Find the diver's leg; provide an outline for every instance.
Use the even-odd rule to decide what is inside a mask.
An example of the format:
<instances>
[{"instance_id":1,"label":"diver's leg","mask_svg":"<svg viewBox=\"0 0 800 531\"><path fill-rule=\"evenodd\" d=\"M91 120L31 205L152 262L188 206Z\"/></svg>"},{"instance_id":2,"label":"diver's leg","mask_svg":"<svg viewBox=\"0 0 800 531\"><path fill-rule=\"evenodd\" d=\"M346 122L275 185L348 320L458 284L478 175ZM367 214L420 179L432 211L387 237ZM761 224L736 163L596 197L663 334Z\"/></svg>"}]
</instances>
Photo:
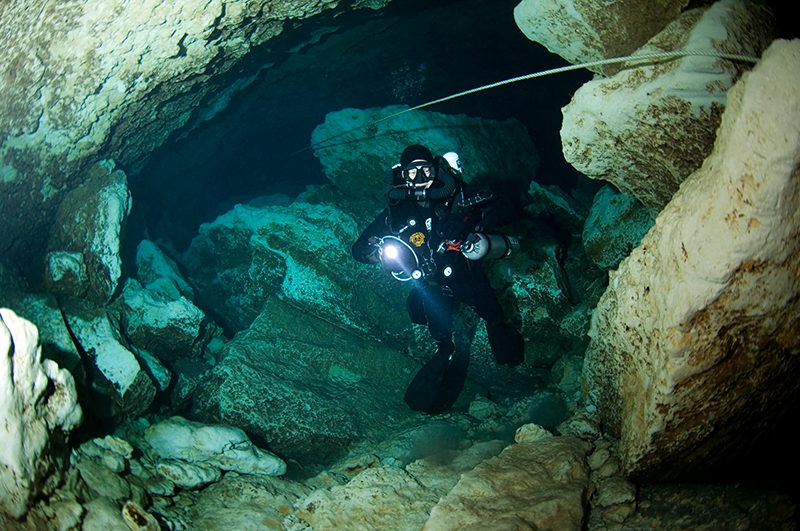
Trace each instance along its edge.
<instances>
[{"instance_id":1,"label":"diver's leg","mask_svg":"<svg viewBox=\"0 0 800 531\"><path fill-rule=\"evenodd\" d=\"M517 366L524 361L524 340L519 332L512 326L505 322L504 312L481 265L476 263L471 272L472 281L468 289L463 290L461 300L470 306L485 321L488 339L492 353L497 363L501 365Z\"/></svg>"}]
</instances>

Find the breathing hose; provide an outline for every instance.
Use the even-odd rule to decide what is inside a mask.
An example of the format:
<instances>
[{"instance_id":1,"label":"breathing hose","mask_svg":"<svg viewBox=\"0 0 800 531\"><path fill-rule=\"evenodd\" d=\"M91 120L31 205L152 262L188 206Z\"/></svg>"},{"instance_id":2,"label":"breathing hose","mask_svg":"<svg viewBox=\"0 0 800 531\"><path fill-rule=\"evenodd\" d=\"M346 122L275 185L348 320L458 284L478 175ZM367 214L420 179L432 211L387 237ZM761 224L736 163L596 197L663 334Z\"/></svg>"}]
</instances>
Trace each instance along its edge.
<instances>
[{"instance_id":1,"label":"breathing hose","mask_svg":"<svg viewBox=\"0 0 800 531\"><path fill-rule=\"evenodd\" d=\"M312 144L294 153L299 153L308 149L312 149L342 136L413 111L468 95L517 82L585 68L614 64L625 63L629 67L681 57L694 56L700 56L755 63L761 59L754 56L713 51L697 50L678 50L680 51L657 52L631 55L599 60L556 68L516 77L489 84L434 100L400 111L335 135Z\"/></svg>"}]
</instances>

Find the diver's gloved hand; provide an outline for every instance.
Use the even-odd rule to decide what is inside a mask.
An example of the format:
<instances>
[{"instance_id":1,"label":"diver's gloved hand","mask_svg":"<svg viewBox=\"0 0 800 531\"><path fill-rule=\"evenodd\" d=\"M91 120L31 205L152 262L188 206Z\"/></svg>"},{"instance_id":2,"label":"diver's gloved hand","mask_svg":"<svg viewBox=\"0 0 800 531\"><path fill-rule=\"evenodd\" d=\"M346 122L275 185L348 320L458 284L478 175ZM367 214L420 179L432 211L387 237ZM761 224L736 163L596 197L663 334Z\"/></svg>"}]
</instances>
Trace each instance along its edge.
<instances>
[{"instance_id":1,"label":"diver's gloved hand","mask_svg":"<svg viewBox=\"0 0 800 531\"><path fill-rule=\"evenodd\" d=\"M441 236L446 240L460 240L469 232L473 230L476 225L481 221L482 215L479 211L467 212L451 213L439 221L438 230Z\"/></svg>"}]
</instances>

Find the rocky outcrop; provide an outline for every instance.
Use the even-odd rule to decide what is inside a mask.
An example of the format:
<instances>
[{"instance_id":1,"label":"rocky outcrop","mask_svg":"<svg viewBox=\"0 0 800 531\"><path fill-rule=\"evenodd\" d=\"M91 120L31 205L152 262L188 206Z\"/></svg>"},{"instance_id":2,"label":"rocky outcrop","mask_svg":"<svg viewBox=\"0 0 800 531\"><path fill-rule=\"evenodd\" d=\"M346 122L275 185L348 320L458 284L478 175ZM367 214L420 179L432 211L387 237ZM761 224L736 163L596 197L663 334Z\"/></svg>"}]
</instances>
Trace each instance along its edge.
<instances>
[{"instance_id":1,"label":"rocky outcrop","mask_svg":"<svg viewBox=\"0 0 800 531\"><path fill-rule=\"evenodd\" d=\"M17 519L24 515L36 497L50 495L63 479L68 449L66 442L66 435L81 422L82 416L73 379L69 372L59 368L52 360L42 360L36 327L7 309L0 309L0 416L3 420L0 434L0 524L4 514Z\"/></svg>"},{"instance_id":2,"label":"rocky outcrop","mask_svg":"<svg viewBox=\"0 0 800 531\"><path fill-rule=\"evenodd\" d=\"M167 460L179 460L191 463L203 463L213 465L225 471L231 470L243 474L255 474L271 476L280 476L286 472L286 464L276 456L259 448L253 444L242 430L228 426L207 425L187 420L176 415L150 427L145 432L145 439L161 458Z\"/></svg>"},{"instance_id":3,"label":"rocky outcrop","mask_svg":"<svg viewBox=\"0 0 800 531\"><path fill-rule=\"evenodd\" d=\"M159 292L143 288L139 282L130 278L126 283L119 300L115 305L121 309L121 329L131 344L138 349L145 350L156 356L163 362L171 365L180 358L200 357L207 342L204 337L213 335L213 324L209 323L204 314L188 299L180 295L174 300Z\"/></svg>"},{"instance_id":4,"label":"rocky outcrop","mask_svg":"<svg viewBox=\"0 0 800 531\"><path fill-rule=\"evenodd\" d=\"M606 427L618 436L626 471L673 476L708 467L735 455L753 441L758 427L776 423L782 408L777 406L795 395L798 353L797 332L800 322L800 192L800 41L775 41L758 65L731 90L713 153L698 171L686 180L638 247L620 265L593 316L585 373L590 397L597 402Z\"/></svg>"},{"instance_id":5,"label":"rocky outcrop","mask_svg":"<svg viewBox=\"0 0 800 531\"><path fill-rule=\"evenodd\" d=\"M633 196L646 206L660 209L666 204L684 179L699 167L711 150L721 114L726 106L726 93L747 65L709 57L686 57L668 62L626 69L609 78L591 81L580 88L569 105L563 109L564 118L561 130L562 147L566 160L587 177L609 181L623 193ZM641 54L678 50L723 51L757 56L776 35L769 20L764 18L765 6L742 0L723 0L711 6L687 11L635 52Z\"/></svg>"},{"instance_id":6,"label":"rocky outcrop","mask_svg":"<svg viewBox=\"0 0 800 531\"><path fill-rule=\"evenodd\" d=\"M95 165L88 173L85 181L67 195L58 210L49 247L46 282L54 292L75 297L85 296L96 305L102 307L109 302L117 287L121 274L120 242L126 219L132 206L132 202L125 173L114 169L113 163L103 162Z\"/></svg>"},{"instance_id":7,"label":"rocky outcrop","mask_svg":"<svg viewBox=\"0 0 800 531\"><path fill-rule=\"evenodd\" d=\"M252 71L230 75L230 68L252 50L282 32L285 21L303 19L336 7L338 3L327 0L273 2L266 0L246 3L230 0L193 0L177 4L155 0L143 4L91 1L64 6L41 1L25 4L5 3L0 6L0 51L5 59L0 77L0 124L0 216L7 227L0 236L0 245L22 266L28 267L27 259L41 259L40 234L50 226L56 209L64 196L86 180L85 170L99 157L120 161L129 172L137 173L155 148L180 127L189 130L209 119L226 107L233 93L253 82Z\"/></svg>"},{"instance_id":8,"label":"rocky outcrop","mask_svg":"<svg viewBox=\"0 0 800 531\"><path fill-rule=\"evenodd\" d=\"M618 265L640 242L642 238L652 226L658 213L656 210L645 207L636 199L618 192L611 185L605 185L595 196L591 210L583 226L582 240L585 253L593 263L604 270L615 269Z\"/></svg>"},{"instance_id":9,"label":"rocky outcrop","mask_svg":"<svg viewBox=\"0 0 800 531\"><path fill-rule=\"evenodd\" d=\"M469 528L480 529L545 529L575 531L582 529L585 508L591 493L588 468L584 459L591 445L579 440L565 437L546 437L530 442L524 442L509 446L499 455L487 460L463 475L457 485L439 501L422 529L429 531Z\"/></svg>"},{"instance_id":10,"label":"rocky outcrop","mask_svg":"<svg viewBox=\"0 0 800 531\"><path fill-rule=\"evenodd\" d=\"M314 129L311 139L315 152L329 179L349 198L373 201L375 208L383 208L385 201L382 172L398 163L402 152L408 145L419 144L427 146L436 157L452 150L460 155L465 182L487 178L497 183L504 183L510 191L525 192L533 178L539 161L539 157L524 126L514 119L503 122L423 111L403 112L409 109L403 105L373 109L346 109L326 114L325 122ZM347 138L358 137L360 142L354 144L340 141L344 134Z\"/></svg>"},{"instance_id":11,"label":"rocky outcrop","mask_svg":"<svg viewBox=\"0 0 800 531\"><path fill-rule=\"evenodd\" d=\"M350 248L358 236L358 223L351 215L333 205L305 203L301 198L288 207L236 205L231 211L200 227L200 232L182 258L192 280L198 287L199 299L204 307L211 308L229 331L239 331L246 328L255 320L268 298L276 296L324 320L334 320L339 327L370 337L401 337L407 334L407 322L397 286L380 277L379 273L354 261L350 255ZM382 303L387 299L397 301L387 310ZM367 290L352 290L353 285L370 286ZM381 312L372 310L381 306Z\"/></svg>"},{"instance_id":12,"label":"rocky outcrop","mask_svg":"<svg viewBox=\"0 0 800 531\"><path fill-rule=\"evenodd\" d=\"M364 339L328 321L297 309L287 302L270 296L256 320L248 330L239 334L228 344L224 357L200 383L192 408L193 417L208 423L226 424L238 427L269 443L269 449L284 458L304 463L327 462L343 453L353 442L382 429L389 423L407 417L410 413L402 399L403 391L418 368L402 351L389 348L374 340Z\"/></svg>"},{"instance_id":13,"label":"rocky outcrop","mask_svg":"<svg viewBox=\"0 0 800 531\"><path fill-rule=\"evenodd\" d=\"M102 309L97 309L85 304L71 303L65 306L65 315L67 326L87 358L92 374L93 413L101 418L116 415L136 417L148 409L155 396L156 388L151 377L144 369L143 364L128 347L120 329L117 315Z\"/></svg>"},{"instance_id":14,"label":"rocky outcrop","mask_svg":"<svg viewBox=\"0 0 800 531\"><path fill-rule=\"evenodd\" d=\"M530 40L540 43L550 51L575 64L628 55L632 53L676 18L689 2L688 0L660 0L656 1L626 0L609 3L600 8L590 0L522 0L513 11L517 25ZM595 72L616 72L620 66L592 67Z\"/></svg>"}]
</instances>

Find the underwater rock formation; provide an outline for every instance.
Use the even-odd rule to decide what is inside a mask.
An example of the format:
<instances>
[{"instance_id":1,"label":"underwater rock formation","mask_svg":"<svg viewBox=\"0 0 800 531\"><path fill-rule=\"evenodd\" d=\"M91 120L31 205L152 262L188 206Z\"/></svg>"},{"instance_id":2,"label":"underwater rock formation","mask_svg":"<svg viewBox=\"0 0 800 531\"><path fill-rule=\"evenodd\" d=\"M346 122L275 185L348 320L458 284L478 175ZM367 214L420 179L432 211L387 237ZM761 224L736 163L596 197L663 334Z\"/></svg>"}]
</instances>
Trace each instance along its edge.
<instances>
[{"instance_id":1,"label":"underwater rock formation","mask_svg":"<svg viewBox=\"0 0 800 531\"><path fill-rule=\"evenodd\" d=\"M0 52L5 59L0 82L0 176L0 217L6 221L6 229L0 236L0 245L19 266L36 268L44 253L37 234L51 225L54 213L64 196L85 181L87 168L99 157L118 161L131 173L138 173L155 149L176 129L191 130L225 108L232 95L225 89L231 86L242 88L254 80L250 75L231 74L230 69L253 49L281 33L289 20L301 20L338 6L330 0L260 0L246 3L230 0L191 0L179 3L156 0L137 3L93 1L57 5L42 1L0 4ZM387 2L372 2L378 8Z\"/></svg>"},{"instance_id":2,"label":"underwater rock formation","mask_svg":"<svg viewBox=\"0 0 800 531\"><path fill-rule=\"evenodd\" d=\"M574 64L627 55L632 53L676 18L690 0L660 0L656 1L626 0L611 2L599 9L596 2L589 0L522 0L514 10L515 21L523 33L531 40L544 45L547 49ZM604 67L593 67L596 72L615 73L620 66L609 65Z\"/></svg>"},{"instance_id":3,"label":"underwater rock formation","mask_svg":"<svg viewBox=\"0 0 800 531\"><path fill-rule=\"evenodd\" d=\"M615 185L620 191L637 199L646 206L659 209L665 205L684 179L699 167L711 150L721 114L725 108L727 91L748 65L713 58L693 56L651 65L626 69L611 77L593 80L580 88L569 105L562 110L564 116L561 135L564 156L577 170L591 178L605 180ZM773 26L765 15L767 8L759 3L742 0L723 0L710 6L687 11L635 52L641 54L678 50L718 51L758 56L776 35Z\"/></svg>"},{"instance_id":4,"label":"underwater rock formation","mask_svg":"<svg viewBox=\"0 0 800 531\"><path fill-rule=\"evenodd\" d=\"M0 416L2 423L0 436L0 514L18 518L24 515L37 497L51 494L63 478L68 452L65 436L83 420L72 375L49 360L42 360L36 327L7 309L0 309Z\"/></svg>"},{"instance_id":5,"label":"underwater rock formation","mask_svg":"<svg viewBox=\"0 0 800 531\"><path fill-rule=\"evenodd\" d=\"M595 196L590 212L583 227L582 240L585 252L594 264L605 270L615 269L622 260L629 255L631 250L638 245L642 238L652 226L659 211L645 207L637 200L627 195L618 192L611 185L605 185Z\"/></svg>"},{"instance_id":6,"label":"underwater rock formation","mask_svg":"<svg viewBox=\"0 0 800 531\"><path fill-rule=\"evenodd\" d=\"M57 285L60 279L70 270L71 284L75 285L74 293L66 292L68 296L78 297L85 296L97 306L105 306L111 299L121 275L120 243L126 220L132 206L132 202L125 173L114 169L113 163L102 162L93 166L87 173L85 181L66 195L57 212L49 245L50 259L46 283ZM72 267L63 260L65 252L77 257ZM61 259L61 267L54 266L54 259ZM79 282L80 278L85 278L85 285Z\"/></svg>"},{"instance_id":7,"label":"underwater rock formation","mask_svg":"<svg viewBox=\"0 0 800 531\"><path fill-rule=\"evenodd\" d=\"M585 373L590 397L597 403L607 429L619 437L626 471L673 477L706 468L749 448L761 426L771 425L781 414L780 404L794 396L797 388L798 351L797 332L800 326L800 104L800 41L778 41L771 45L758 65L731 89L714 150L703 166L686 180L641 243L610 277L610 283L593 316Z\"/></svg>"},{"instance_id":8,"label":"underwater rock formation","mask_svg":"<svg viewBox=\"0 0 800 531\"><path fill-rule=\"evenodd\" d=\"M375 340L359 337L327 319L316 317L274 297L269 297L255 323L227 344L224 356L209 375L201 381L192 406L192 417L207 423L226 424L244 429L258 441L267 441L271 450L283 458L305 463L328 462L342 453L355 441L385 429L387 425L411 414L402 399L405 388L418 368L402 351L392 349Z\"/></svg>"},{"instance_id":9,"label":"underwater rock formation","mask_svg":"<svg viewBox=\"0 0 800 531\"><path fill-rule=\"evenodd\" d=\"M198 297L204 307L212 309L229 331L237 332L247 328L256 318L269 298L276 296L321 319L334 320L338 326L368 337L405 337L408 333L398 288L356 262L350 257L350 247L358 236L358 223L351 215L334 205L305 203L302 197L287 207L274 206L256 207L238 205L212 222L200 226L200 232L182 258L191 279L198 288ZM387 299L397 299L396 303L379 313L372 309ZM352 290L353 285L370 286L371 290Z\"/></svg>"},{"instance_id":10,"label":"underwater rock formation","mask_svg":"<svg viewBox=\"0 0 800 531\"><path fill-rule=\"evenodd\" d=\"M470 117L465 115L450 115L425 111L402 112L408 109L402 105L374 109L345 109L327 114L324 123L316 127L312 134L312 146L329 179L350 199L370 199L379 209L385 205L383 172L398 163L404 147L415 144L426 145L435 156L451 151L459 153L465 182L488 178L497 183L504 183L510 191L524 192L535 175L539 157L524 126L513 118L503 122ZM359 138L358 144L342 143L339 137L350 131ZM389 122L388 117L396 114Z\"/></svg>"},{"instance_id":11,"label":"underwater rock formation","mask_svg":"<svg viewBox=\"0 0 800 531\"><path fill-rule=\"evenodd\" d=\"M208 425L190 421L182 417L175 416L154 425L145 430L145 440L164 460L180 460L192 463L203 463L216 466L224 471L230 470L243 474L254 474L272 476L280 476L286 472L286 464L276 456L253 445L245 433L240 429L226 426Z\"/></svg>"},{"instance_id":12,"label":"underwater rock formation","mask_svg":"<svg viewBox=\"0 0 800 531\"><path fill-rule=\"evenodd\" d=\"M156 388L151 378L143 368L137 357L126 345L126 341L120 331L118 321L114 313L75 301L65 306L65 315L68 328L90 361L93 378L92 390L94 394L93 412L102 418L117 415L136 417L148 409L155 396Z\"/></svg>"},{"instance_id":13,"label":"underwater rock formation","mask_svg":"<svg viewBox=\"0 0 800 531\"><path fill-rule=\"evenodd\" d=\"M582 527L585 508L592 490L585 458L591 446L584 441L567 437L546 437L530 442L522 442L508 446L498 456L488 459L462 475L458 483L432 510L422 531L443 531L468 527L478 529L549 529L555 531L579 531Z\"/></svg>"}]
</instances>

